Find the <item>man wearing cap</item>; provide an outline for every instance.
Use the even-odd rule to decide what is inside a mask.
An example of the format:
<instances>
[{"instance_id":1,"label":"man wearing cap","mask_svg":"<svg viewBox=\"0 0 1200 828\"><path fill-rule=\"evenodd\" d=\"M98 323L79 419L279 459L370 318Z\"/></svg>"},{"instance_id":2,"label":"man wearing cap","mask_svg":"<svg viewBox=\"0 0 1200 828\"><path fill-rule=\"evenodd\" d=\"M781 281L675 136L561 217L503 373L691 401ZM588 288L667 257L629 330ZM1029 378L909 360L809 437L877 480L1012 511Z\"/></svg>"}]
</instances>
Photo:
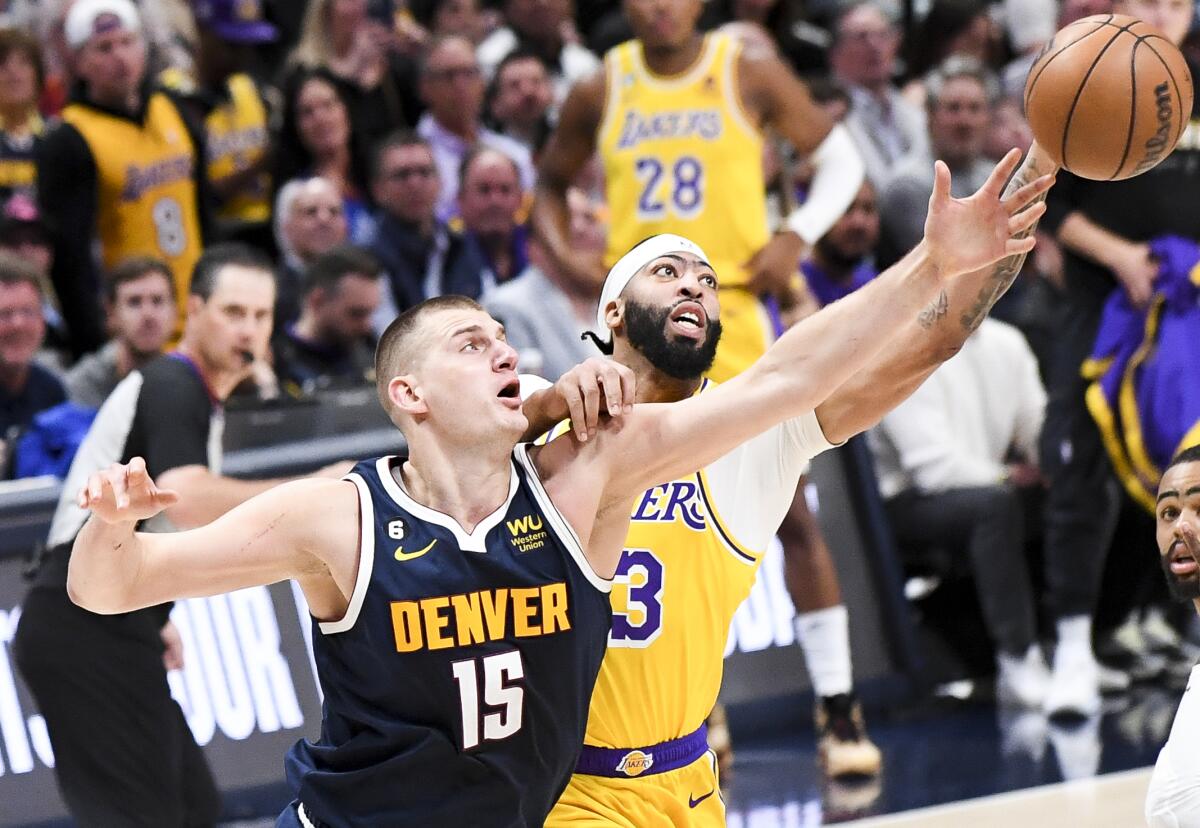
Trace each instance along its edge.
<instances>
[{"instance_id":1,"label":"man wearing cap","mask_svg":"<svg viewBox=\"0 0 1200 828\"><path fill-rule=\"evenodd\" d=\"M251 48L275 41L278 30L263 18L260 0L200 0L192 6L200 40L194 81L173 68L165 71L161 78L164 84L180 93L195 112L197 121L203 121L207 152L207 174L216 198L216 230L222 238L236 238L270 250L272 243L270 235L269 116L265 99L247 70L254 58Z\"/></svg>"},{"instance_id":2,"label":"man wearing cap","mask_svg":"<svg viewBox=\"0 0 1200 828\"><path fill-rule=\"evenodd\" d=\"M50 275L63 306L72 352L79 356L105 344L99 272L134 254L161 258L170 266L180 302L187 296L191 271L201 251L208 222L203 205L207 203L202 134L189 123L176 100L146 80L146 46L138 13L131 0L79 0L65 18L64 37L72 51L79 83L62 115L62 122L49 132L37 153L39 196L43 212L56 224L54 265ZM99 262L91 254L98 241ZM180 304L180 324L187 310Z\"/></svg>"}]
</instances>

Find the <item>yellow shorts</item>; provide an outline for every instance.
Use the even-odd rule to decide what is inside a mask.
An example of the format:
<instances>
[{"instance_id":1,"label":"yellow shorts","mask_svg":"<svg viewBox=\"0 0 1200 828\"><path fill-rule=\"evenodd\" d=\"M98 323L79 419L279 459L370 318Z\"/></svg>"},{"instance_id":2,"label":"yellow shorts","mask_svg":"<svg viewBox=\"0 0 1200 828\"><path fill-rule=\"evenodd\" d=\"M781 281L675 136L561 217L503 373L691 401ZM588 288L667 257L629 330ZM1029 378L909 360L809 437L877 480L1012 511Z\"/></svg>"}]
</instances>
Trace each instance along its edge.
<instances>
[{"instance_id":1,"label":"yellow shorts","mask_svg":"<svg viewBox=\"0 0 1200 828\"><path fill-rule=\"evenodd\" d=\"M720 289L719 296L721 311L722 336L717 349L715 361L707 376L716 382L724 382L746 369L763 355L774 339L774 329L768 313L757 296L746 289Z\"/></svg>"},{"instance_id":2,"label":"yellow shorts","mask_svg":"<svg viewBox=\"0 0 1200 828\"><path fill-rule=\"evenodd\" d=\"M575 774L545 823L546 828L590 826L621 826L625 828L665 828L669 826L693 826L719 828L725 826L725 806L720 794L715 755L710 749L700 758L685 767L659 774L630 778L620 778Z\"/></svg>"}]
</instances>

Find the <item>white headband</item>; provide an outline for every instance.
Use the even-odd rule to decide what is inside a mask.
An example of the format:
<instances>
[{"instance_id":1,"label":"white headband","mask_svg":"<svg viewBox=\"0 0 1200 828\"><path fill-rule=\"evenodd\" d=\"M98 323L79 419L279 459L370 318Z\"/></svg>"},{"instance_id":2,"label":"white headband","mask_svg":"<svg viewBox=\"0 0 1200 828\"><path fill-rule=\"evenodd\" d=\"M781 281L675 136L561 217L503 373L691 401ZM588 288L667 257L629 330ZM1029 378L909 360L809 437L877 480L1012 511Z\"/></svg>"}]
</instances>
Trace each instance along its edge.
<instances>
[{"instance_id":1,"label":"white headband","mask_svg":"<svg viewBox=\"0 0 1200 828\"><path fill-rule=\"evenodd\" d=\"M598 338L605 343L612 341L612 333L605 320L607 306L619 297L632 278L645 266L659 257L670 254L684 252L694 255L703 261L708 262L707 256L698 245L686 238L672 234L660 234L651 237L635 246L622 256L610 270L603 286L596 315Z\"/></svg>"}]
</instances>

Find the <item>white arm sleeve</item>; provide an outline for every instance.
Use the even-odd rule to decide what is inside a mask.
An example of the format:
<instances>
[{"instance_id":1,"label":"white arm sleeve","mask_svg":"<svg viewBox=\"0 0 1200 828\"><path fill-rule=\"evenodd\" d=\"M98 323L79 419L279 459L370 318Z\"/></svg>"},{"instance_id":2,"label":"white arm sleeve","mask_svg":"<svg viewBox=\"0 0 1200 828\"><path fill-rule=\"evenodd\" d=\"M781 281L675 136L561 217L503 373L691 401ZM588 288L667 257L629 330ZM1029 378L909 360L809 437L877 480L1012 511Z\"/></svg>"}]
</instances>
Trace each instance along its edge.
<instances>
[{"instance_id":1,"label":"white arm sleeve","mask_svg":"<svg viewBox=\"0 0 1200 828\"><path fill-rule=\"evenodd\" d=\"M1150 828L1191 828L1200 825L1200 664L1193 669L1179 707L1167 742L1160 753L1151 778L1145 808L1145 818Z\"/></svg>"},{"instance_id":2,"label":"white arm sleeve","mask_svg":"<svg viewBox=\"0 0 1200 828\"><path fill-rule=\"evenodd\" d=\"M705 473L709 496L723 524L741 546L753 552L765 551L792 503L800 476L807 470L809 460L832 446L825 437L815 414L811 412L780 424L745 443L708 466Z\"/></svg>"},{"instance_id":3,"label":"white arm sleeve","mask_svg":"<svg viewBox=\"0 0 1200 828\"><path fill-rule=\"evenodd\" d=\"M810 246L822 237L845 212L859 191L865 174L864 162L853 139L847 129L840 124L836 123L811 156L815 171L808 196L804 204L787 216L786 226Z\"/></svg>"}]
</instances>

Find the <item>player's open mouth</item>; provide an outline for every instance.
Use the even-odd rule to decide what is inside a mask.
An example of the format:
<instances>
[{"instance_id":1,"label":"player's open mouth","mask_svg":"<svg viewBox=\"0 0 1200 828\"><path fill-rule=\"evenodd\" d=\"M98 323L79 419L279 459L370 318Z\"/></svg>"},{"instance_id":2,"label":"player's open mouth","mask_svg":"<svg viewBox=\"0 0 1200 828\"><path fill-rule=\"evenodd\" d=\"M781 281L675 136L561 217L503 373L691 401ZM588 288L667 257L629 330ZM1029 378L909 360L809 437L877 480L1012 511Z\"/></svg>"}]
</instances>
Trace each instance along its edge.
<instances>
[{"instance_id":1,"label":"player's open mouth","mask_svg":"<svg viewBox=\"0 0 1200 828\"><path fill-rule=\"evenodd\" d=\"M707 321L705 311L699 303L687 301L676 306L669 317L670 328L675 332L688 338L699 339L705 334Z\"/></svg>"},{"instance_id":2,"label":"player's open mouth","mask_svg":"<svg viewBox=\"0 0 1200 828\"><path fill-rule=\"evenodd\" d=\"M519 408L521 404L520 393L520 384L519 380L514 378L503 387L497 395L500 399L504 400L509 407L515 408Z\"/></svg>"},{"instance_id":3,"label":"player's open mouth","mask_svg":"<svg viewBox=\"0 0 1200 828\"><path fill-rule=\"evenodd\" d=\"M1173 574L1178 577L1185 577L1196 574L1200 570L1200 566L1195 558L1185 545L1181 543L1178 544L1177 551L1172 554L1170 562L1170 569Z\"/></svg>"}]
</instances>

